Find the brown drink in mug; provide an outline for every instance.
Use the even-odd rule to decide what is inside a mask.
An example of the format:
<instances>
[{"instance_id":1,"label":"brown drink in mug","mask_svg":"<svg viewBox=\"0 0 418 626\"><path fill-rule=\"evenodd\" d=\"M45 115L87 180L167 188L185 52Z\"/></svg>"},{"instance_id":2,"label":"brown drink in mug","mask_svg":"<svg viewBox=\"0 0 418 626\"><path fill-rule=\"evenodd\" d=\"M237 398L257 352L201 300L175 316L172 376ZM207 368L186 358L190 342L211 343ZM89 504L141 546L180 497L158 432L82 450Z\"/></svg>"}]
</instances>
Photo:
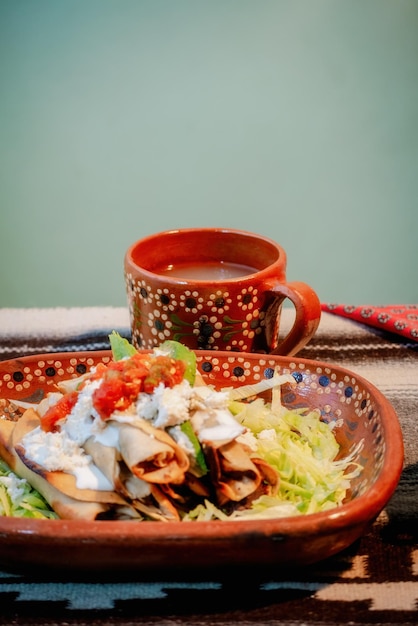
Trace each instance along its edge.
<instances>
[{"instance_id":1,"label":"brown drink in mug","mask_svg":"<svg viewBox=\"0 0 418 626\"><path fill-rule=\"evenodd\" d=\"M209 227L170 230L148 236L135 242L125 253L124 267L133 343L137 348L152 349L167 339L176 340L194 349L268 353L291 356L303 348L313 336L319 324L321 312L320 302L314 290L304 282L286 282L287 257L284 250L278 243L264 236L241 230ZM280 339L280 320L282 305L287 298L293 304L295 312L294 324L286 336Z\"/></svg>"}]
</instances>

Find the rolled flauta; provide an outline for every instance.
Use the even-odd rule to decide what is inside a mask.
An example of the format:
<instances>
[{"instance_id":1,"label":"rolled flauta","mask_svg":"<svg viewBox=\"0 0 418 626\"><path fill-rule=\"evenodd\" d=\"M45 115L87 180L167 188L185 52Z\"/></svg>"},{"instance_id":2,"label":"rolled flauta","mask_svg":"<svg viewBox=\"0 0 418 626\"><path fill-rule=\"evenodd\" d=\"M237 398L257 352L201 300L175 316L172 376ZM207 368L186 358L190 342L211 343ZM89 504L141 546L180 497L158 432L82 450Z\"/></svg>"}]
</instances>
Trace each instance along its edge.
<instances>
[{"instance_id":1,"label":"rolled flauta","mask_svg":"<svg viewBox=\"0 0 418 626\"><path fill-rule=\"evenodd\" d=\"M92 489L79 489L76 484L76 480L73 475L60 471L49 471L26 457L22 439L25 435L40 425L40 418L33 409L28 409L17 422L10 422L6 420L0 420L0 453L12 471L22 478L26 479L44 498L60 518L93 520L98 519L139 518L138 514L121 495L113 491L104 491Z\"/></svg>"},{"instance_id":2,"label":"rolled flauta","mask_svg":"<svg viewBox=\"0 0 418 626\"><path fill-rule=\"evenodd\" d=\"M114 422L119 428L119 448L122 458L133 475L149 483L162 484L181 484L190 465L188 454L164 431L154 427L144 419L137 419L130 423L120 422Z\"/></svg>"},{"instance_id":3,"label":"rolled flauta","mask_svg":"<svg viewBox=\"0 0 418 626\"><path fill-rule=\"evenodd\" d=\"M257 458L252 458L248 448L236 440L232 440L223 444L216 444L205 443L205 451L210 467L211 475L219 505L226 505L229 501L237 502L260 495L260 487L263 493L273 494L277 492L279 480L279 475L271 466Z\"/></svg>"},{"instance_id":4,"label":"rolled flauta","mask_svg":"<svg viewBox=\"0 0 418 626\"><path fill-rule=\"evenodd\" d=\"M133 506L144 515L150 519L162 521L180 521L180 516L178 511L172 502L167 496L159 485L155 484L150 484L150 496L144 499L135 501L133 502Z\"/></svg>"},{"instance_id":5,"label":"rolled flauta","mask_svg":"<svg viewBox=\"0 0 418 626\"><path fill-rule=\"evenodd\" d=\"M161 489L157 485L139 478L132 473L125 463L120 453L116 448L104 445L91 437L85 443L83 447L92 458L97 467L102 471L109 481L113 483L116 491L129 501L132 507L149 519L165 521L179 521L179 515L176 509Z\"/></svg>"},{"instance_id":6,"label":"rolled flauta","mask_svg":"<svg viewBox=\"0 0 418 626\"><path fill-rule=\"evenodd\" d=\"M124 472L124 465L119 450L113 446L107 446L98 441L92 436L83 445L85 452L90 455L94 463L114 487L115 491L126 497L132 499L136 497L141 497L150 492L147 484L133 476L126 468Z\"/></svg>"}]
</instances>

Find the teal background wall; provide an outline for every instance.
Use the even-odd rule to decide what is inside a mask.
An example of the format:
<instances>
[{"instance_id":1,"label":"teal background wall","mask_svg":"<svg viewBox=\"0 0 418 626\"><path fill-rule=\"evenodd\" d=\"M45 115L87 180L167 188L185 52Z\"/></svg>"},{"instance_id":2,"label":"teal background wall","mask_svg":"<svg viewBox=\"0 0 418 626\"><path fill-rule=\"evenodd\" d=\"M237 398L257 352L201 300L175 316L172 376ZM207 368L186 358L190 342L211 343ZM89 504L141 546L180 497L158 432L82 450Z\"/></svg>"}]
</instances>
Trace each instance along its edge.
<instances>
[{"instance_id":1,"label":"teal background wall","mask_svg":"<svg viewBox=\"0 0 418 626\"><path fill-rule=\"evenodd\" d=\"M418 1L409 0L0 0L0 307L126 305L122 261L126 247L138 238L167 228L194 226L236 227L269 235L287 248L289 279L303 280L315 288L322 301L366 304L418 302L417 253L418 211Z\"/></svg>"}]
</instances>

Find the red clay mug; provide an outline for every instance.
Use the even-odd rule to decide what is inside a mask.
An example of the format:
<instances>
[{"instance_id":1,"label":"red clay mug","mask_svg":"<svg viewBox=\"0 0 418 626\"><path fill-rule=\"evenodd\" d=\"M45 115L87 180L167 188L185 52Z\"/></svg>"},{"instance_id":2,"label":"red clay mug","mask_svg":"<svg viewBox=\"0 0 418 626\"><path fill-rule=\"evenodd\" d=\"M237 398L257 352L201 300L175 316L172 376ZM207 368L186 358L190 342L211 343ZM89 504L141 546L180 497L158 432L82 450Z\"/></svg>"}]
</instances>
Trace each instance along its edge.
<instances>
[{"instance_id":1,"label":"red clay mug","mask_svg":"<svg viewBox=\"0 0 418 626\"><path fill-rule=\"evenodd\" d=\"M211 227L170 230L150 235L135 242L125 253L124 268L133 342L136 348L151 349L167 339L176 340L195 350L199 349L266 353L292 356L303 348L315 334L320 320L321 310L318 296L312 288L303 282L286 282L287 257L284 249L272 239L246 231ZM280 339L280 321L282 305L286 298L293 303L295 314L293 326L284 338Z\"/></svg>"}]
</instances>

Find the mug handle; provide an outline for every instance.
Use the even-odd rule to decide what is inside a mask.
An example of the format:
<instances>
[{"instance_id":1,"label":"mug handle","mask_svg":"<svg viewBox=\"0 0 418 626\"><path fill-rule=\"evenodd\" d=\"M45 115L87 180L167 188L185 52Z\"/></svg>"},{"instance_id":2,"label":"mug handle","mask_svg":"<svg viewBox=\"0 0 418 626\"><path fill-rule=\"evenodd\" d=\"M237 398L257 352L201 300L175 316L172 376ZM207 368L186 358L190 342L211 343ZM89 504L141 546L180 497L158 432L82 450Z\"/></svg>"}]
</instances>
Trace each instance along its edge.
<instances>
[{"instance_id":1,"label":"mug handle","mask_svg":"<svg viewBox=\"0 0 418 626\"><path fill-rule=\"evenodd\" d=\"M315 291L308 285L302 282L295 281L280 284L268 291L268 294L274 298L266 311L265 322L265 336L270 354L286 356L293 356L305 346L313 337L319 325L321 314L321 307L319 299ZM295 316L293 326L283 340L279 341L279 323L282 304L287 297L294 304Z\"/></svg>"}]
</instances>

